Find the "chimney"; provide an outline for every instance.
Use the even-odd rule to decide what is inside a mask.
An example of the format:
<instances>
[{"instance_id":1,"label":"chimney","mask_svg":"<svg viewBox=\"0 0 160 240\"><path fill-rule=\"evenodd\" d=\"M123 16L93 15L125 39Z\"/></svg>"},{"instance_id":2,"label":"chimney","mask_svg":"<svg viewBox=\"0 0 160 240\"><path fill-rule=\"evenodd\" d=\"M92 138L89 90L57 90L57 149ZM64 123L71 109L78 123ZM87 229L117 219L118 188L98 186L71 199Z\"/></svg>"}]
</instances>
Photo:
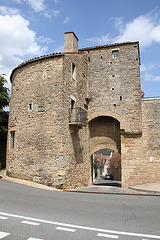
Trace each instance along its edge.
<instances>
[{"instance_id":1,"label":"chimney","mask_svg":"<svg viewBox=\"0 0 160 240\"><path fill-rule=\"evenodd\" d=\"M78 39L74 32L72 31L70 32L65 32L65 39L64 48L64 52L78 52Z\"/></svg>"}]
</instances>

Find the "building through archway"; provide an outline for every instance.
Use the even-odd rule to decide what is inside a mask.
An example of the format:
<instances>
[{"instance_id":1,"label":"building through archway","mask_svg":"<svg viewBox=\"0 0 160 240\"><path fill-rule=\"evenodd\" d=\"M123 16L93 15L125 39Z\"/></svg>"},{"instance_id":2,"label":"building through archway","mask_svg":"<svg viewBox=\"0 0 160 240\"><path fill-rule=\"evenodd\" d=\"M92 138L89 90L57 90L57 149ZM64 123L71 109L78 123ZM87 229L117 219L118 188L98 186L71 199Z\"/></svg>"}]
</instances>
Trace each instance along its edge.
<instances>
[{"instance_id":1,"label":"building through archway","mask_svg":"<svg viewBox=\"0 0 160 240\"><path fill-rule=\"evenodd\" d=\"M90 151L92 167L93 177L93 181L94 183L94 178L106 177L116 180L121 180L121 144L120 125L119 121L109 116L100 116L90 121L89 125L90 141Z\"/></svg>"}]
</instances>

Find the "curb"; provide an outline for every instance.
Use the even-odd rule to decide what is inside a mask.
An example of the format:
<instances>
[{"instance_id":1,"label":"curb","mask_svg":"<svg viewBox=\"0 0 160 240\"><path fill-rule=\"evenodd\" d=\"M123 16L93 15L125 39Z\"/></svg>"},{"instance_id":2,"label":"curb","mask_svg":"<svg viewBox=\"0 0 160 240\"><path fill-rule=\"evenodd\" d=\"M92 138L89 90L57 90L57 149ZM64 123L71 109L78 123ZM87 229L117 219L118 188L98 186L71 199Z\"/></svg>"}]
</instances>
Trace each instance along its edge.
<instances>
[{"instance_id":1,"label":"curb","mask_svg":"<svg viewBox=\"0 0 160 240\"><path fill-rule=\"evenodd\" d=\"M129 189L136 191L140 191L149 193L156 194L156 196L160 196L160 191L155 191L142 189L138 189L133 187L129 187Z\"/></svg>"},{"instance_id":2,"label":"curb","mask_svg":"<svg viewBox=\"0 0 160 240\"><path fill-rule=\"evenodd\" d=\"M0 172L0 179L25 185L26 186L33 187L38 189L54 191L69 192L81 193L98 194L119 195L123 195L140 196L160 196L160 192L158 191L154 191L141 189L137 189L133 187L132 187L127 188L137 192L132 193L134 192L128 193L130 192L114 192L114 190L112 191L95 191L89 190L91 191L83 190L65 189L61 190L57 189L41 184L35 183L30 181L19 179L9 177L4 174L1 174L1 170Z\"/></svg>"},{"instance_id":3,"label":"curb","mask_svg":"<svg viewBox=\"0 0 160 240\"><path fill-rule=\"evenodd\" d=\"M131 193L115 192L100 192L96 191L98 192L92 191L88 191L82 190L84 191L80 190L68 190L66 189L62 191L67 192L71 192L82 193L86 193L91 194L89 193L94 194L101 194L116 195L124 195L139 196L160 196L160 195L159 191L157 195L155 192L151 194L150 192L146 191L145 192L147 193ZM137 191L136 189L135 191Z\"/></svg>"}]
</instances>

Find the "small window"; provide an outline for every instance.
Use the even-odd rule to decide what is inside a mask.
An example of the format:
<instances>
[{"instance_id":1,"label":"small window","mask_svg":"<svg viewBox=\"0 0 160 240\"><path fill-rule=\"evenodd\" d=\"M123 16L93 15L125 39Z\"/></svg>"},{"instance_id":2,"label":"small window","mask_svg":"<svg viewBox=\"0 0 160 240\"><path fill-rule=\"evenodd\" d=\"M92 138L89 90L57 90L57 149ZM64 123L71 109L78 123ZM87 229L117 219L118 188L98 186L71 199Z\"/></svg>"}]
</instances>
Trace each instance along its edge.
<instances>
[{"instance_id":1,"label":"small window","mask_svg":"<svg viewBox=\"0 0 160 240\"><path fill-rule=\"evenodd\" d=\"M32 104L29 104L29 110L32 110Z\"/></svg>"},{"instance_id":2,"label":"small window","mask_svg":"<svg viewBox=\"0 0 160 240\"><path fill-rule=\"evenodd\" d=\"M73 110L75 102L75 101L71 99L71 110Z\"/></svg>"},{"instance_id":3,"label":"small window","mask_svg":"<svg viewBox=\"0 0 160 240\"><path fill-rule=\"evenodd\" d=\"M113 59L120 57L119 56L119 51L117 50L112 50L112 55Z\"/></svg>"},{"instance_id":4,"label":"small window","mask_svg":"<svg viewBox=\"0 0 160 240\"><path fill-rule=\"evenodd\" d=\"M122 96L120 96L120 100L122 100Z\"/></svg>"},{"instance_id":5,"label":"small window","mask_svg":"<svg viewBox=\"0 0 160 240\"><path fill-rule=\"evenodd\" d=\"M71 85L75 86L76 88L76 67L74 63L72 63L71 68L71 76L72 74L71 79Z\"/></svg>"},{"instance_id":6,"label":"small window","mask_svg":"<svg viewBox=\"0 0 160 240\"><path fill-rule=\"evenodd\" d=\"M14 149L15 147L15 131L11 131L11 149Z\"/></svg>"}]
</instances>

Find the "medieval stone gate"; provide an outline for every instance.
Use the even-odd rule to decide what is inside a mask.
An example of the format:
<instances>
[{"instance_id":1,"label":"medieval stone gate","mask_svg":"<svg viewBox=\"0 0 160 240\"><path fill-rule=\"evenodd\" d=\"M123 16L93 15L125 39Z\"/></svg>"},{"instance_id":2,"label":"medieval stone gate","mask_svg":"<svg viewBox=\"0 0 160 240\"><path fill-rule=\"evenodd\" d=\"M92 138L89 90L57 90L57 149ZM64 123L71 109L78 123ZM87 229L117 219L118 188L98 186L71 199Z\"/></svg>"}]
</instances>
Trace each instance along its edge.
<instances>
[{"instance_id":1,"label":"medieval stone gate","mask_svg":"<svg viewBox=\"0 0 160 240\"><path fill-rule=\"evenodd\" d=\"M13 70L11 75L12 89L11 95L7 152L7 174L10 176L33 181L59 188L73 188L91 185L92 181L91 165L90 156L96 151L103 148L109 148L114 150L122 155L122 187L127 187L139 183L160 181L160 140L160 98L143 98L143 92L141 92L139 42L134 42L118 43L107 45L78 49L78 39L74 32L66 32L65 36L64 53L59 53L47 55L32 59L21 64ZM88 119L86 122L86 115Z\"/></svg>"}]
</instances>

